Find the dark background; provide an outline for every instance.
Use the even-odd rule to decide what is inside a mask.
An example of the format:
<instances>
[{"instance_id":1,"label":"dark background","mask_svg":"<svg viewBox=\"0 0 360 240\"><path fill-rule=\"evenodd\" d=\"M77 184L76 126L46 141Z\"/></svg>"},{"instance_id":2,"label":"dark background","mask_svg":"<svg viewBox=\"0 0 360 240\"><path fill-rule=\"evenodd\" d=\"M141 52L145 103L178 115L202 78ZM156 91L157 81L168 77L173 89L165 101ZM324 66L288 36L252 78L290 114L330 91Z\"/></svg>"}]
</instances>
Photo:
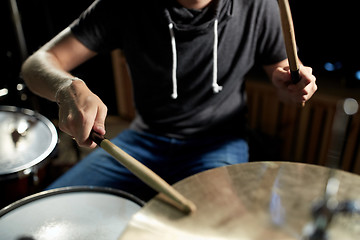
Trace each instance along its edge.
<instances>
[{"instance_id":1,"label":"dark background","mask_svg":"<svg viewBox=\"0 0 360 240\"><path fill-rule=\"evenodd\" d=\"M313 67L318 77L320 84L329 81L329 84L338 81L344 81L345 87L359 87L360 81L355 78L355 73L360 70L360 62L359 58L360 50L359 41L360 36L358 32L360 20L357 4L355 1L314 0L290 0L294 21L297 43L300 49L299 56L305 64ZM324 70L324 63L330 63L335 65L335 70L330 72Z\"/></svg>"},{"instance_id":2,"label":"dark background","mask_svg":"<svg viewBox=\"0 0 360 240\"><path fill-rule=\"evenodd\" d=\"M29 56L59 32L65 28L87 8L94 0L78 0L74 1L66 0L57 1L39 0L17 0L17 3L21 18L22 26ZM9 89L9 95L0 99L0 105L12 105L34 109L44 115L52 119L57 117L57 108L56 104L35 96L26 89L20 92L16 89L17 83L23 83L19 73L22 61L21 54L17 41L14 25L12 19L9 0L0 1L0 21L2 32L2 43L0 47L1 70L0 89L5 87ZM110 114L115 114L117 110L116 105L116 101L110 54L97 55L98 56L74 70L73 73L77 76L85 80L90 89L101 97L107 106L108 105ZM23 100L25 94L27 98Z\"/></svg>"},{"instance_id":3,"label":"dark background","mask_svg":"<svg viewBox=\"0 0 360 240\"><path fill-rule=\"evenodd\" d=\"M353 89L360 86L360 81L355 78L355 74L360 68L360 62L358 58L360 51L358 40L360 35L357 33L359 20L359 15L356 11L357 6L355 1L303 0L290 0L294 23L297 42L300 50L299 56L305 65L312 66L317 77L319 85ZM44 0L18 0L17 2L22 21L23 29L29 55L42 45L72 22L93 0L54 0L50 1ZM52 119L57 116L56 107L51 103L43 99L34 96L26 90L19 93L15 86L23 81L19 77L19 70L22 62L19 49L9 8L9 0L0 1L0 23L2 33L0 51L1 68L0 89L5 87L9 89L9 95L0 99L0 105L12 105L34 109ZM116 114L116 101L113 86L112 72L110 55L100 55L73 71L74 73L84 79L92 90L101 97L104 102L108 105L110 114ZM336 68L332 71L328 71L323 68L325 63ZM21 99L21 94L26 94L27 98Z\"/></svg>"}]
</instances>

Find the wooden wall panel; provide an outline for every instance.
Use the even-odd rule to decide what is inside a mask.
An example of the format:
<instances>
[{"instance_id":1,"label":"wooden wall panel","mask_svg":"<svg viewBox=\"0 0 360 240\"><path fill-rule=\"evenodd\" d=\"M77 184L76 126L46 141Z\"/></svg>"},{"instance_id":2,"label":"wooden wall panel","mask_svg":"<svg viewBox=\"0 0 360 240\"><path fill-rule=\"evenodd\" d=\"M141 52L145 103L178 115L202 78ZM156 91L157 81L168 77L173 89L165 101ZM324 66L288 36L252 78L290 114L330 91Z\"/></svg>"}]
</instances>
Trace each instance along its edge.
<instances>
[{"instance_id":1,"label":"wooden wall panel","mask_svg":"<svg viewBox=\"0 0 360 240\"><path fill-rule=\"evenodd\" d=\"M317 93L303 108L296 105L288 105L281 102L277 99L274 88L270 83L261 81L247 81L247 89L249 112L249 126L252 128L274 137L274 139L281 139L281 147L279 155L282 156L282 161L291 161L322 165L327 166L328 162L328 154L331 143L333 121L336 110L336 104L343 98ZM360 173L360 153L359 149L360 131L360 112L351 117L348 123L348 128L343 145L343 150L340 161L340 168L344 170L356 173Z\"/></svg>"},{"instance_id":2,"label":"wooden wall panel","mask_svg":"<svg viewBox=\"0 0 360 240\"><path fill-rule=\"evenodd\" d=\"M248 123L251 129L258 131L274 138L281 146L279 155L282 161L291 161L308 163L322 165L327 165L328 153L331 142L333 121L337 102L343 99L332 95L316 93L310 101L306 103L305 108L298 105L288 105L279 101L274 88L269 82L259 81L248 81L246 86L248 103ZM120 116L126 119L133 119L135 115L135 110L133 104L133 97L131 79L124 55L120 50L114 50L112 55L118 110ZM340 165L341 169L360 174L360 153L359 149L360 131L360 112L350 118L348 130L346 136Z\"/></svg>"}]
</instances>

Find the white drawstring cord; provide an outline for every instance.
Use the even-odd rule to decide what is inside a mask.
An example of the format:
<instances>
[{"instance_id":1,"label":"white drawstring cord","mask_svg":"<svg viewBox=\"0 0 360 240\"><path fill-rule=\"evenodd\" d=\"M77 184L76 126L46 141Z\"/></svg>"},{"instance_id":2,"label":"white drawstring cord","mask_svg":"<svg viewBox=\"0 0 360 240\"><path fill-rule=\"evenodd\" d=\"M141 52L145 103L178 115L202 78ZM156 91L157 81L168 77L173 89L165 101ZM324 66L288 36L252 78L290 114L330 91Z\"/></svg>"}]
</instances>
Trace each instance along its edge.
<instances>
[{"instance_id":1,"label":"white drawstring cord","mask_svg":"<svg viewBox=\"0 0 360 240\"><path fill-rule=\"evenodd\" d=\"M172 98L175 99L178 97L177 88L177 78L176 74L177 68L177 60L176 45L174 33L173 28L173 24L171 23L169 23L169 29L171 38L172 54L173 65L172 68L172 75L173 89Z\"/></svg>"},{"instance_id":2,"label":"white drawstring cord","mask_svg":"<svg viewBox=\"0 0 360 240\"><path fill-rule=\"evenodd\" d=\"M213 55L213 83L212 85L214 93L217 93L221 91L222 90L222 86L219 86L217 82L217 70L218 72L217 65L217 61L218 55L217 57L218 43L218 19L215 19L214 24L214 38Z\"/></svg>"},{"instance_id":3,"label":"white drawstring cord","mask_svg":"<svg viewBox=\"0 0 360 240\"><path fill-rule=\"evenodd\" d=\"M217 79L218 68L217 64L218 54L217 56L218 46L218 19L215 19L214 24L214 34L213 55L213 81L212 85L214 93L217 93L221 91L223 87L219 85L218 86ZM177 78L176 74L177 70L177 57L176 44L174 32L172 23L168 23L170 24L168 25L171 38L172 56L173 63L172 68L172 74L173 92L171 96L174 100L178 97L177 88Z\"/></svg>"}]
</instances>

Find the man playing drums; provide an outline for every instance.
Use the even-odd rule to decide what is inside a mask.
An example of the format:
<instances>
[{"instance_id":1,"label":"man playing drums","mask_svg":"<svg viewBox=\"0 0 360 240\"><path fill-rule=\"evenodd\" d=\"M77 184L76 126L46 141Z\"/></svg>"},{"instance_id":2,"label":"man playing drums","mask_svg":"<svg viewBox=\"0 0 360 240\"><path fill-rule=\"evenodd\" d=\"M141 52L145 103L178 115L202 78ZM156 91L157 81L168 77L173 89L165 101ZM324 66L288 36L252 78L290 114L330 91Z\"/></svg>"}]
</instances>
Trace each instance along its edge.
<instances>
[{"instance_id":1,"label":"man playing drums","mask_svg":"<svg viewBox=\"0 0 360 240\"><path fill-rule=\"evenodd\" d=\"M59 104L59 128L74 138L80 146L93 148L97 145L88 137L92 129L104 136L105 132L104 122L107 114L107 107L87 86L85 82L72 75L69 71L100 53L120 48L125 54L132 77L137 115L128 128L111 141L146 165L167 181L172 183L204 170L248 161L248 145L246 139L246 101L243 78L254 65L262 65L283 101L301 103L309 100L317 88L311 68L300 66L300 82L292 84L283 40L277 0L176 0L126 1L97 0L74 22L30 57L23 65L22 74L30 89L41 96ZM124 190L146 200L155 194L119 163L101 149L96 149L54 183L49 188L79 185L106 186ZM97 79L101 88L101 79Z\"/></svg>"}]
</instances>

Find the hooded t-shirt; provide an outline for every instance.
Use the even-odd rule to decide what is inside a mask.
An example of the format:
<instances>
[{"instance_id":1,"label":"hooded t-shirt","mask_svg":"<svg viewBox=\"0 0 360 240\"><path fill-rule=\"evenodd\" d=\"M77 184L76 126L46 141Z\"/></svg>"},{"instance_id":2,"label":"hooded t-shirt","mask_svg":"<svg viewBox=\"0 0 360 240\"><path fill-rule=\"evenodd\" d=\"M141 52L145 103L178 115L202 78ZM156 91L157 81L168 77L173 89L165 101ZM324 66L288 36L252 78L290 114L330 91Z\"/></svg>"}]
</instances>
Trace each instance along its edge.
<instances>
[{"instance_id":1,"label":"hooded t-shirt","mask_svg":"<svg viewBox=\"0 0 360 240\"><path fill-rule=\"evenodd\" d=\"M134 1L112 0L97 0L75 21L71 25L71 29L77 39L94 52L104 52L119 48L123 50L130 70L134 92L134 98L137 115L130 127L135 130L146 131L165 136L180 138L192 138L225 135L240 135L244 133L246 122L246 99L244 77L255 64L266 65L276 63L286 58L277 0L214 0L205 8L200 10L186 9L175 0L140 0Z\"/></svg>"}]
</instances>

